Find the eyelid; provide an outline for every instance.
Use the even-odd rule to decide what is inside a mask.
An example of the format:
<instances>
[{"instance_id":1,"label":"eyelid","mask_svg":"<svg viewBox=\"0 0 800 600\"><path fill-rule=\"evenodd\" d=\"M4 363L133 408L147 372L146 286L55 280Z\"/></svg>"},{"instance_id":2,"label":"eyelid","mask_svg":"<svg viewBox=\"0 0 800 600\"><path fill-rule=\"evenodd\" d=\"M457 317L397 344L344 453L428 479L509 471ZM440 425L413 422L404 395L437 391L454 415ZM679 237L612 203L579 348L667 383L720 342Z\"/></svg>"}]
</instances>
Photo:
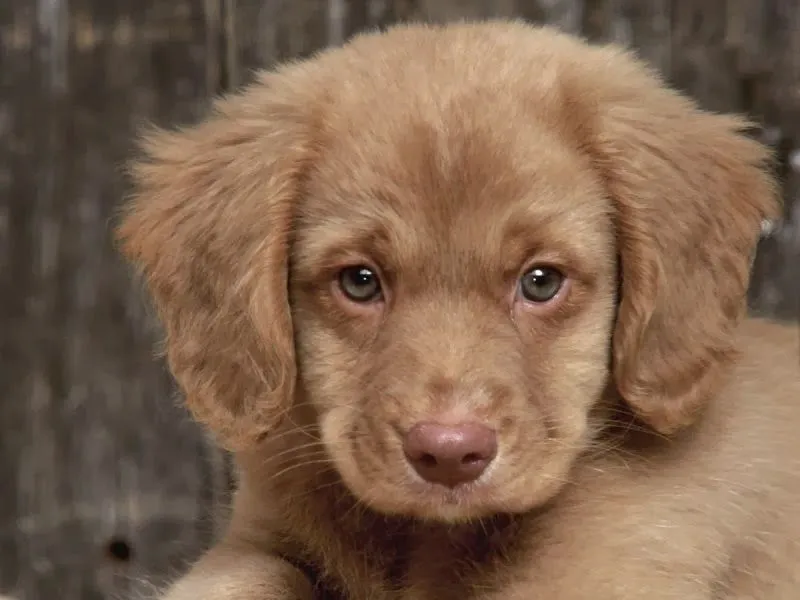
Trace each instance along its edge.
<instances>
[{"instance_id":1,"label":"eyelid","mask_svg":"<svg viewBox=\"0 0 800 600\"><path fill-rule=\"evenodd\" d=\"M363 255L333 249L324 254L298 257L295 262L294 269L297 279L309 284L317 283L325 281L335 280L343 269L359 266L367 267L377 275L383 284L385 281L382 270L376 261L370 259Z\"/></svg>"},{"instance_id":2,"label":"eyelid","mask_svg":"<svg viewBox=\"0 0 800 600\"><path fill-rule=\"evenodd\" d=\"M336 261L335 263L332 262L330 268L326 269L336 277L343 271L350 268L364 268L371 271L381 285L385 284L384 272L378 264L374 261L361 256L351 256L350 258Z\"/></svg>"},{"instance_id":3,"label":"eyelid","mask_svg":"<svg viewBox=\"0 0 800 600\"><path fill-rule=\"evenodd\" d=\"M540 254L525 261L513 274L517 282L528 273L535 268L545 268L555 270L562 274L565 279L581 279L581 275L576 277L576 270L566 261L560 256ZM511 279L511 274L509 273L508 279Z\"/></svg>"}]
</instances>

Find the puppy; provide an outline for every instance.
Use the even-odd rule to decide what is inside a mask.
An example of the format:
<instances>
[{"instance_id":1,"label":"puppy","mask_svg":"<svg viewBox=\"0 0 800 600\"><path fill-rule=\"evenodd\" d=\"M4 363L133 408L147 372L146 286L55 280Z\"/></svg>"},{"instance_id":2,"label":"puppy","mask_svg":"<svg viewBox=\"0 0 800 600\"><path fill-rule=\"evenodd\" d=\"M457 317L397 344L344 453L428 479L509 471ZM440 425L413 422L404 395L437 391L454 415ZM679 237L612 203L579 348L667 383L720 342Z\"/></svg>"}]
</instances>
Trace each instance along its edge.
<instances>
[{"instance_id":1,"label":"puppy","mask_svg":"<svg viewBox=\"0 0 800 600\"><path fill-rule=\"evenodd\" d=\"M277 600L323 598L358 600L795 600L800 597L800 385L797 331L793 327L744 318L748 273L762 220L776 215L777 203L766 150L743 134L746 121L708 113L664 86L656 75L620 48L589 46L567 35L518 23L401 26L268 73L244 92L218 101L212 117L191 129L147 135L142 159L133 168L137 190L119 230L124 253L141 269L165 324L167 359L192 411L236 457L240 480L227 533L165 596L170 600Z\"/></svg>"}]
</instances>

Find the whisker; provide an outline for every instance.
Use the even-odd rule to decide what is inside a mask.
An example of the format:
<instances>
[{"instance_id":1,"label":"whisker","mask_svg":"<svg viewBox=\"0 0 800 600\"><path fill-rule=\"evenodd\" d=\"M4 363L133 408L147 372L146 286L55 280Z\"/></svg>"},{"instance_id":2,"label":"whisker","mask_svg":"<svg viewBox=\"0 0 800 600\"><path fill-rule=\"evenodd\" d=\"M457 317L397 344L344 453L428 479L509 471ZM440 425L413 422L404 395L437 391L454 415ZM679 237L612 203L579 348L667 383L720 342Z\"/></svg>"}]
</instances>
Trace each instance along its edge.
<instances>
[{"instance_id":1,"label":"whisker","mask_svg":"<svg viewBox=\"0 0 800 600\"><path fill-rule=\"evenodd\" d=\"M266 462L279 459L284 456L291 455L304 450L312 448L318 449L322 451L327 449L325 444L320 440L317 440L304 444L293 446L274 454L270 454L263 457L266 464Z\"/></svg>"},{"instance_id":2,"label":"whisker","mask_svg":"<svg viewBox=\"0 0 800 600\"><path fill-rule=\"evenodd\" d=\"M291 464L285 468L280 470L275 473L270 475L269 481L275 480L294 470L317 465L327 465L329 466L333 464L332 459L328 458L300 462Z\"/></svg>"}]
</instances>

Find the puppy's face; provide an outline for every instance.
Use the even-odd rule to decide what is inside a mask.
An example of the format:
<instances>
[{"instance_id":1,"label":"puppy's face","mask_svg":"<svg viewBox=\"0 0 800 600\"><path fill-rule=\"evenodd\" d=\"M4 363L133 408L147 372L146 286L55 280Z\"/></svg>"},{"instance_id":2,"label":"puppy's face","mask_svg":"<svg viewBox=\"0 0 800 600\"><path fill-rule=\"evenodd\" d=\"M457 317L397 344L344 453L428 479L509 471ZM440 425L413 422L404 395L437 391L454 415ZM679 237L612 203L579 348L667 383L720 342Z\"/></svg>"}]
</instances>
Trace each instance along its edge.
<instances>
[{"instance_id":1,"label":"puppy's face","mask_svg":"<svg viewBox=\"0 0 800 600\"><path fill-rule=\"evenodd\" d=\"M330 121L330 143L310 173L296 228L291 263L292 302L302 394L316 407L325 447L347 485L362 500L380 511L449 520L531 508L553 494L566 479L569 467L591 434L587 415L607 384L615 281L615 246L610 205L586 159L542 123L509 120L481 113L482 105L466 94L446 111L429 113L419 104L392 112L390 127L367 119L367 132L357 134L346 122ZM359 114L358 107L349 107L345 114Z\"/></svg>"},{"instance_id":2,"label":"puppy's face","mask_svg":"<svg viewBox=\"0 0 800 600\"><path fill-rule=\"evenodd\" d=\"M764 148L741 135L742 120L703 113L689 101L668 90L639 62L615 49L590 48L566 35L516 24L496 24L404 27L358 39L346 47L277 71L243 93L219 102L214 116L194 129L150 135L134 171L137 192L119 232L126 255L142 269L166 327L169 363L193 412L229 449L261 455L279 422L319 429L328 457L355 496L378 511L451 521L536 507L557 492L595 429L592 409L611 387L644 422L666 435L692 422L718 388L735 353L734 341L761 219L777 214Z\"/></svg>"}]
</instances>

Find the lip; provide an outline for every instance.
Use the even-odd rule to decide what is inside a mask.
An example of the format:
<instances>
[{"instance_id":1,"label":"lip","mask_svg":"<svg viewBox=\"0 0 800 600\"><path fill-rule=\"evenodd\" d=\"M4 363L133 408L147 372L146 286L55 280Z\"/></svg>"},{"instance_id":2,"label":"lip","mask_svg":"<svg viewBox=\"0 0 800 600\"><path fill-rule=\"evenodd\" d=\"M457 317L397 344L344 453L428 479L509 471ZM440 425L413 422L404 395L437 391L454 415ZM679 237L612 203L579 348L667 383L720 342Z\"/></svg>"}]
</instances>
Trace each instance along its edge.
<instances>
[{"instance_id":1,"label":"lip","mask_svg":"<svg viewBox=\"0 0 800 600\"><path fill-rule=\"evenodd\" d=\"M496 512L490 501L491 487L479 482L464 484L451 488L438 484L433 484L421 481L416 481L407 486L409 506L413 506L412 511L422 517L451 521L475 518Z\"/></svg>"},{"instance_id":2,"label":"lip","mask_svg":"<svg viewBox=\"0 0 800 600\"><path fill-rule=\"evenodd\" d=\"M411 486L413 494L421 496L427 500L437 500L450 505L462 504L466 502L472 502L478 494L480 485L474 483L464 484L451 488L438 484L434 484L423 482L414 482Z\"/></svg>"}]
</instances>

